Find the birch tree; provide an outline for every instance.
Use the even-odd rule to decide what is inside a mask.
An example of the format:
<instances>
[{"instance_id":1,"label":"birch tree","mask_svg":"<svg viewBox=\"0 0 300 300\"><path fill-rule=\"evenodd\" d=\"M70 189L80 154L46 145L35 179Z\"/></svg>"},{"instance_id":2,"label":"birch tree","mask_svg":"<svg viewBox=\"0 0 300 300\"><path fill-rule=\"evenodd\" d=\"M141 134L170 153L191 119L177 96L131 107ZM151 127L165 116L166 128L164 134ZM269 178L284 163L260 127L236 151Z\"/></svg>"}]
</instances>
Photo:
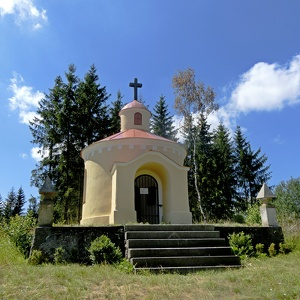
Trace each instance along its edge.
<instances>
[{"instance_id":1,"label":"birch tree","mask_svg":"<svg viewBox=\"0 0 300 300\"><path fill-rule=\"evenodd\" d=\"M174 108L178 114L183 117L183 125L185 137L188 143L188 146L191 150L191 160L192 166L191 170L193 174L194 184L197 196L199 207L203 219L205 222L206 218L202 203L202 196L199 188L198 167L198 163L196 157L196 143L201 127L202 122L207 119L210 114L218 109L218 106L215 102L215 93L212 87L206 87L201 81L196 81L194 69L189 68L182 71L179 70L173 77L172 84L174 90L175 98Z\"/></svg>"}]
</instances>

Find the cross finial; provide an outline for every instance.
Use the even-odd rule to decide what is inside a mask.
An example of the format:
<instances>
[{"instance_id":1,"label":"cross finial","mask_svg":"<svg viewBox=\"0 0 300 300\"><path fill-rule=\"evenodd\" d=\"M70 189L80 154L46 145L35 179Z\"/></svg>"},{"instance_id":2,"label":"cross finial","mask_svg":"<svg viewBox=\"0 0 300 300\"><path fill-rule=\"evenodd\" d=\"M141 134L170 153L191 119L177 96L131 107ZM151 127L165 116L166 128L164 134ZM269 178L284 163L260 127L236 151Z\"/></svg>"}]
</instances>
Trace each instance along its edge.
<instances>
[{"instance_id":1,"label":"cross finial","mask_svg":"<svg viewBox=\"0 0 300 300\"><path fill-rule=\"evenodd\" d=\"M134 78L134 82L129 84L129 86L134 88L134 100L138 100L137 89L142 87L142 84L140 83L138 83L138 79L136 78Z\"/></svg>"}]
</instances>

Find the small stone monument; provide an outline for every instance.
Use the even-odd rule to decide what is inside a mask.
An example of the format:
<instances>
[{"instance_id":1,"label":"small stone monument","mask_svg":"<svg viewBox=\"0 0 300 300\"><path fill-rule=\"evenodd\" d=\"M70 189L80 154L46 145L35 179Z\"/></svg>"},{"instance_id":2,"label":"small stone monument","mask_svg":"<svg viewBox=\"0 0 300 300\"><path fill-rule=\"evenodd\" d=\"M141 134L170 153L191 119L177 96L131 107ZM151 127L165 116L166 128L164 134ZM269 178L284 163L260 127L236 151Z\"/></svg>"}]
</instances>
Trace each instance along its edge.
<instances>
[{"instance_id":1,"label":"small stone monument","mask_svg":"<svg viewBox=\"0 0 300 300\"><path fill-rule=\"evenodd\" d=\"M262 225L265 226L271 227L272 226L277 227L279 226L277 220L276 214L276 210L274 206L271 202L272 200L276 198L276 197L265 183L264 183L262 187L257 196L257 200L261 200L262 204L260 208L260 212L262 221Z\"/></svg>"},{"instance_id":2,"label":"small stone monument","mask_svg":"<svg viewBox=\"0 0 300 300\"><path fill-rule=\"evenodd\" d=\"M45 181L43 185L39 190L39 192L41 196L41 201L39 206L38 217L38 226L52 226L53 222L54 204L53 197L55 197L56 193L55 189L51 182L50 178L47 176Z\"/></svg>"}]
</instances>

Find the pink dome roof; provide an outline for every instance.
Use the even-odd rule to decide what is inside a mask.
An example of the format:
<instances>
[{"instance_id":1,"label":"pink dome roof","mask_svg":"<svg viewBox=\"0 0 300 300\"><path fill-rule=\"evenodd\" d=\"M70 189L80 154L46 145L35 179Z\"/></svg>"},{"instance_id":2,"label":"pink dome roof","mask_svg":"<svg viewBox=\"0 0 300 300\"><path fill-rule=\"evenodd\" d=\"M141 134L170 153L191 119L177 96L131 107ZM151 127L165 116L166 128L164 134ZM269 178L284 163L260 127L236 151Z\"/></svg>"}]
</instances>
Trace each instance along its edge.
<instances>
[{"instance_id":1,"label":"pink dome roof","mask_svg":"<svg viewBox=\"0 0 300 300\"><path fill-rule=\"evenodd\" d=\"M126 109L135 108L148 110L147 107L138 101L137 100L133 100L133 101L124 106L121 111Z\"/></svg>"},{"instance_id":2,"label":"pink dome roof","mask_svg":"<svg viewBox=\"0 0 300 300\"><path fill-rule=\"evenodd\" d=\"M130 129L123 132L120 132L118 133L103 139L98 142L113 140L131 138L142 138L159 140L171 142L176 143L173 141L160 136L142 130L134 129Z\"/></svg>"}]
</instances>

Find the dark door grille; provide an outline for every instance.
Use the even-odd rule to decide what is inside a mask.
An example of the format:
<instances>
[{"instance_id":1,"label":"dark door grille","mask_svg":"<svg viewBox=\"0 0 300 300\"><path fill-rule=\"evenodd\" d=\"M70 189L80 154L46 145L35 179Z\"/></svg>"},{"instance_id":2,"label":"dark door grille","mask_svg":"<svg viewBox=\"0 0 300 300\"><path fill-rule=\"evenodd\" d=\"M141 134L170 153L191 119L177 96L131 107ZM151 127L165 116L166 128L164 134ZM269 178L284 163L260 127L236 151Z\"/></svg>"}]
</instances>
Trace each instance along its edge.
<instances>
[{"instance_id":1,"label":"dark door grille","mask_svg":"<svg viewBox=\"0 0 300 300\"><path fill-rule=\"evenodd\" d=\"M135 181L135 207L137 214L137 221L140 222L152 224L159 224L159 214L158 191L158 185L156 180L152 176L148 175L142 175L137 177Z\"/></svg>"}]
</instances>

